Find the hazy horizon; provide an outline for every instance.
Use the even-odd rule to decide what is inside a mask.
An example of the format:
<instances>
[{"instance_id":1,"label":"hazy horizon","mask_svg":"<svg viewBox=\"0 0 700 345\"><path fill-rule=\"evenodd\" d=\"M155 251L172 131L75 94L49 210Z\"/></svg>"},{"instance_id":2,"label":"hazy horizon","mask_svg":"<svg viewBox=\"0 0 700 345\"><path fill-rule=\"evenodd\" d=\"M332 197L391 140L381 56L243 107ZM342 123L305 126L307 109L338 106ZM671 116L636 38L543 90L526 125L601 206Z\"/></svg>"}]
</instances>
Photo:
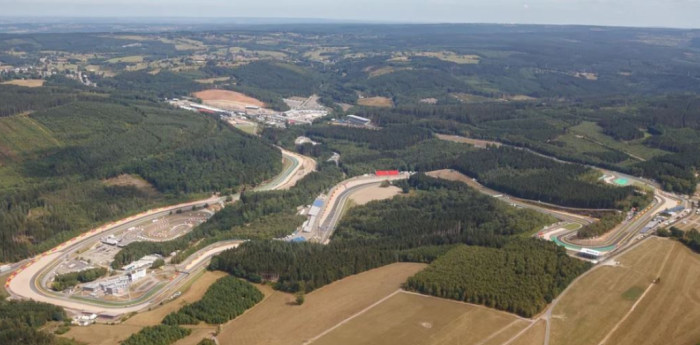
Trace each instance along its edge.
<instances>
[{"instance_id":1,"label":"hazy horizon","mask_svg":"<svg viewBox=\"0 0 700 345\"><path fill-rule=\"evenodd\" d=\"M700 28L700 22L697 17L700 12L700 0L492 0L487 2L471 0L403 0L358 0L351 2L312 0L299 0L290 3L278 0L260 0L253 3L234 4L221 0L202 0L195 2L179 0L166 1L162 0L103 0L98 4L88 0L0 0L0 5L3 9L2 17L13 19L102 19L107 18L124 20L133 19L216 19L223 23L227 20L257 19L278 22L350 22L427 24L438 23L581 25L681 28Z\"/></svg>"}]
</instances>

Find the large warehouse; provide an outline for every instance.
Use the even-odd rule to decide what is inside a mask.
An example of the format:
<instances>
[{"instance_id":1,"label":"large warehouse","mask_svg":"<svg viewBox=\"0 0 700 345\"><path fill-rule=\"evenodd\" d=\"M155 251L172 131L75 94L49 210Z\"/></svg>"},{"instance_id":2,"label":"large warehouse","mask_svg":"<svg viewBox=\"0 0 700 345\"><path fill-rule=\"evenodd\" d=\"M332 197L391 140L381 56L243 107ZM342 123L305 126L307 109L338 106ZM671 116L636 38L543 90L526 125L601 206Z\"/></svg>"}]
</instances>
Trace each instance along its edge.
<instances>
[{"instance_id":1,"label":"large warehouse","mask_svg":"<svg viewBox=\"0 0 700 345\"><path fill-rule=\"evenodd\" d=\"M352 124L356 125L367 126L370 124L371 120L366 118L354 115L347 115L346 117L346 121Z\"/></svg>"}]
</instances>

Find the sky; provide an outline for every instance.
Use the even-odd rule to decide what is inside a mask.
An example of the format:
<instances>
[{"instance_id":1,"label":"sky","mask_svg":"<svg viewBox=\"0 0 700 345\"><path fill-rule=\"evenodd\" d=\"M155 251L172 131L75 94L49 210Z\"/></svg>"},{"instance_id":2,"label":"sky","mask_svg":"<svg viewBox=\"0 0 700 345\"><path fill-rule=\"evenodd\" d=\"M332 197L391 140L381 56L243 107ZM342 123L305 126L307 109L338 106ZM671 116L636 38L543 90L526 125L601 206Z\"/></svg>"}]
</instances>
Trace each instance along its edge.
<instances>
[{"instance_id":1,"label":"sky","mask_svg":"<svg viewBox=\"0 0 700 345\"><path fill-rule=\"evenodd\" d=\"M0 0L0 16L7 17L27 16L54 17L232 17L311 18L351 21L420 23L514 23L537 24L572 24L657 27L700 28L700 0Z\"/></svg>"}]
</instances>

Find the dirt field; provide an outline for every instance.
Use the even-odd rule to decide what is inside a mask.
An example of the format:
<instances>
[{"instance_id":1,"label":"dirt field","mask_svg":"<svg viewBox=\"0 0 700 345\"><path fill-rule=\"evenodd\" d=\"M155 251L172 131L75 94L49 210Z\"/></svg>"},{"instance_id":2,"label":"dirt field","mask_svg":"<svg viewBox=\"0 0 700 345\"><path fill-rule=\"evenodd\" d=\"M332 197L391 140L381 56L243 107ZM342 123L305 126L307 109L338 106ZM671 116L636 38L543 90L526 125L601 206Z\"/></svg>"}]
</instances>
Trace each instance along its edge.
<instances>
[{"instance_id":1,"label":"dirt field","mask_svg":"<svg viewBox=\"0 0 700 345\"><path fill-rule=\"evenodd\" d=\"M670 256L661 277L661 283L653 287L630 315L611 336L606 344L626 345L641 344L696 344L700 338L700 327L696 324L700 318L700 256L680 243L675 243Z\"/></svg>"},{"instance_id":2,"label":"dirt field","mask_svg":"<svg viewBox=\"0 0 700 345\"><path fill-rule=\"evenodd\" d=\"M384 97L372 97L368 98L363 98L358 100L358 104L363 106L376 107L393 107L393 102L390 98Z\"/></svg>"},{"instance_id":3,"label":"dirt field","mask_svg":"<svg viewBox=\"0 0 700 345\"><path fill-rule=\"evenodd\" d=\"M345 344L349 345L372 344L392 345L417 344L434 345L491 343L498 344L512 337L529 325L531 321L518 318L517 316L487 308L438 298L403 292L399 292L381 303L329 332L312 343L318 345L326 345Z\"/></svg>"},{"instance_id":4,"label":"dirt field","mask_svg":"<svg viewBox=\"0 0 700 345\"><path fill-rule=\"evenodd\" d=\"M371 201L389 199L401 193L401 189L395 186L391 186L384 188L377 186L362 189L352 194L349 198L356 205L363 205Z\"/></svg>"},{"instance_id":5,"label":"dirt field","mask_svg":"<svg viewBox=\"0 0 700 345\"><path fill-rule=\"evenodd\" d=\"M544 343L545 334L546 328L546 322L543 320L541 320L536 322L533 326L522 334L518 336L514 339L507 345L539 345ZM506 345L506 341L501 344Z\"/></svg>"},{"instance_id":6,"label":"dirt field","mask_svg":"<svg viewBox=\"0 0 700 345\"><path fill-rule=\"evenodd\" d=\"M92 345L115 345L147 326L151 326L159 324L166 315L181 308L185 304L192 303L202 298L209 287L217 280L227 274L223 272L205 272L200 278L196 280L182 296L175 300L151 311L141 313L127 320L123 323L116 325L99 324L86 327L74 327L67 333L61 336L73 339ZM201 340L205 335L199 338Z\"/></svg>"},{"instance_id":7,"label":"dirt field","mask_svg":"<svg viewBox=\"0 0 700 345\"><path fill-rule=\"evenodd\" d=\"M103 184L110 186L133 186L142 191L152 195L158 194L157 190L149 183L143 179L135 175L123 174L116 177L105 180L103 180Z\"/></svg>"},{"instance_id":8,"label":"dirt field","mask_svg":"<svg viewBox=\"0 0 700 345\"><path fill-rule=\"evenodd\" d=\"M577 282L567 291L553 311L551 344L556 345L598 344L629 311L636 301L658 275L669 253L679 244L665 239L651 238L618 258L620 266L605 266L598 268ZM636 311L652 316L647 310L638 307ZM672 284L675 282L663 280L662 284ZM671 270L671 261L664 267ZM662 273L661 277L666 277L669 273ZM654 330L661 333L661 328ZM607 344L618 344L613 341ZM672 309L666 312L673 313Z\"/></svg>"},{"instance_id":9,"label":"dirt field","mask_svg":"<svg viewBox=\"0 0 700 345\"><path fill-rule=\"evenodd\" d=\"M501 147L501 143L490 141L475 139L465 137L440 134L436 134L439 139L453 142L470 144L476 147L484 148L488 145L493 145L497 147Z\"/></svg>"},{"instance_id":10,"label":"dirt field","mask_svg":"<svg viewBox=\"0 0 700 345\"><path fill-rule=\"evenodd\" d=\"M265 107L264 103L254 98L250 97L238 92L223 90L210 89L210 90L201 91L194 94L195 97L202 99L205 104L215 107L219 107L227 109L240 110L244 110L246 106Z\"/></svg>"},{"instance_id":11,"label":"dirt field","mask_svg":"<svg viewBox=\"0 0 700 345\"><path fill-rule=\"evenodd\" d=\"M451 181L455 181L462 182L471 186L474 186L474 181L467 176L461 173L454 170L446 169L442 169L444 170L439 170L428 172L425 174L431 177L443 179Z\"/></svg>"},{"instance_id":12,"label":"dirt field","mask_svg":"<svg viewBox=\"0 0 700 345\"><path fill-rule=\"evenodd\" d=\"M26 80L13 80L1 83L6 84L19 86L30 87L30 88L39 87L43 86L43 85L45 81L41 79L30 79Z\"/></svg>"},{"instance_id":13,"label":"dirt field","mask_svg":"<svg viewBox=\"0 0 700 345\"><path fill-rule=\"evenodd\" d=\"M294 305L294 296L290 294L275 292L267 299L240 317L225 326L218 339L221 344L272 345L290 345L301 344L325 331L396 291L406 279L427 266L422 264L397 263L352 276L319 289L307 295L305 303L301 306Z\"/></svg>"}]
</instances>

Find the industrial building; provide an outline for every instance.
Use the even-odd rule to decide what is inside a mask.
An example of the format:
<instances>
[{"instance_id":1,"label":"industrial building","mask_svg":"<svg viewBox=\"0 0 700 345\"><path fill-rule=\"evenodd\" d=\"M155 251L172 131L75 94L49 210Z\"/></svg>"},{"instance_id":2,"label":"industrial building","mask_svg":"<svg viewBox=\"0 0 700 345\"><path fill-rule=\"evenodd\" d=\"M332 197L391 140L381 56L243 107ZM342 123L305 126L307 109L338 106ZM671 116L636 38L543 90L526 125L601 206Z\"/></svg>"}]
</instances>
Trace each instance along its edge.
<instances>
[{"instance_id":1,"label":"industrial building","mask_svg":"<svg viewBox=\"0 0 700 345\"><path fill-rule=\"evenodd\" d=\"M307 233L311 232L316 222L316 219L324 205L324 200L320 198L315 200L307 214L310 217L302 224L302 231Z\"/></svg>"},{"instance_id":2,"label":"industrial building","mask_svg":"<svg viewBox=\"0 0 700 345\"><path fill-rule=\"evenodd\" d=\"M91 283L83 285L83 291L90 292L95 292L101 289L101 287L99 283Z\"/></svg>"},{"instance_id":3,"label":"industrial building","mask_svg":"<svg viewBox=\"0 0 700 345\"><path fill-rule=\"evenodd\" d=\"M133 282L145 277L146 277L146 275L147 269L145 268L137 270L136 270L129 273L128 274L130 281Z\"/></svg>"},{"instance_id":4,"label":"industrial building","mask_svg":"<svg viewBox=\"0 0 700 345\"><path fill-rule=\"evenodd\" d=\"M150 267L153 263L159 259L163 258L162 257L158 255L147 255L138 260L127 265L121 268L125 271L131 271L139 269L145 267Z\"/></svg>"},{"instance_id":5,"label":"industrial building","mask_svg":"<svg viewBox=\"0 0 700 345\"><path fill-rule=\"evenodd\" d=\"M110 295L122 295L129 291L128 290L130 282L129 277L125 276L122 276L117 278L108 280L100 283L100 287L104 290L105 294Z\"/></svg>"},{"instance_id":6,"label":"industrial building","mask_svg":"<svg viewBox=\"0 0 700 345\"><path fill-rule=\"evenodd\" d=\"M320 212L324 204L324 200L322 199L316 199L313 203L308 213L309 216L317 216Z\"/></svg>"},{"instance_id":7,"label":"industrial building","mask_svg":"<svg viewBox=\"0 0 700 345\"><path fill-rule=\"evenodd\" d=\"M347 115L346 117L346 121L351 124L362 126L366 126L370 125L371 121L371 120L366 118L354 115Z\"/></svg>"}]
</instances>

